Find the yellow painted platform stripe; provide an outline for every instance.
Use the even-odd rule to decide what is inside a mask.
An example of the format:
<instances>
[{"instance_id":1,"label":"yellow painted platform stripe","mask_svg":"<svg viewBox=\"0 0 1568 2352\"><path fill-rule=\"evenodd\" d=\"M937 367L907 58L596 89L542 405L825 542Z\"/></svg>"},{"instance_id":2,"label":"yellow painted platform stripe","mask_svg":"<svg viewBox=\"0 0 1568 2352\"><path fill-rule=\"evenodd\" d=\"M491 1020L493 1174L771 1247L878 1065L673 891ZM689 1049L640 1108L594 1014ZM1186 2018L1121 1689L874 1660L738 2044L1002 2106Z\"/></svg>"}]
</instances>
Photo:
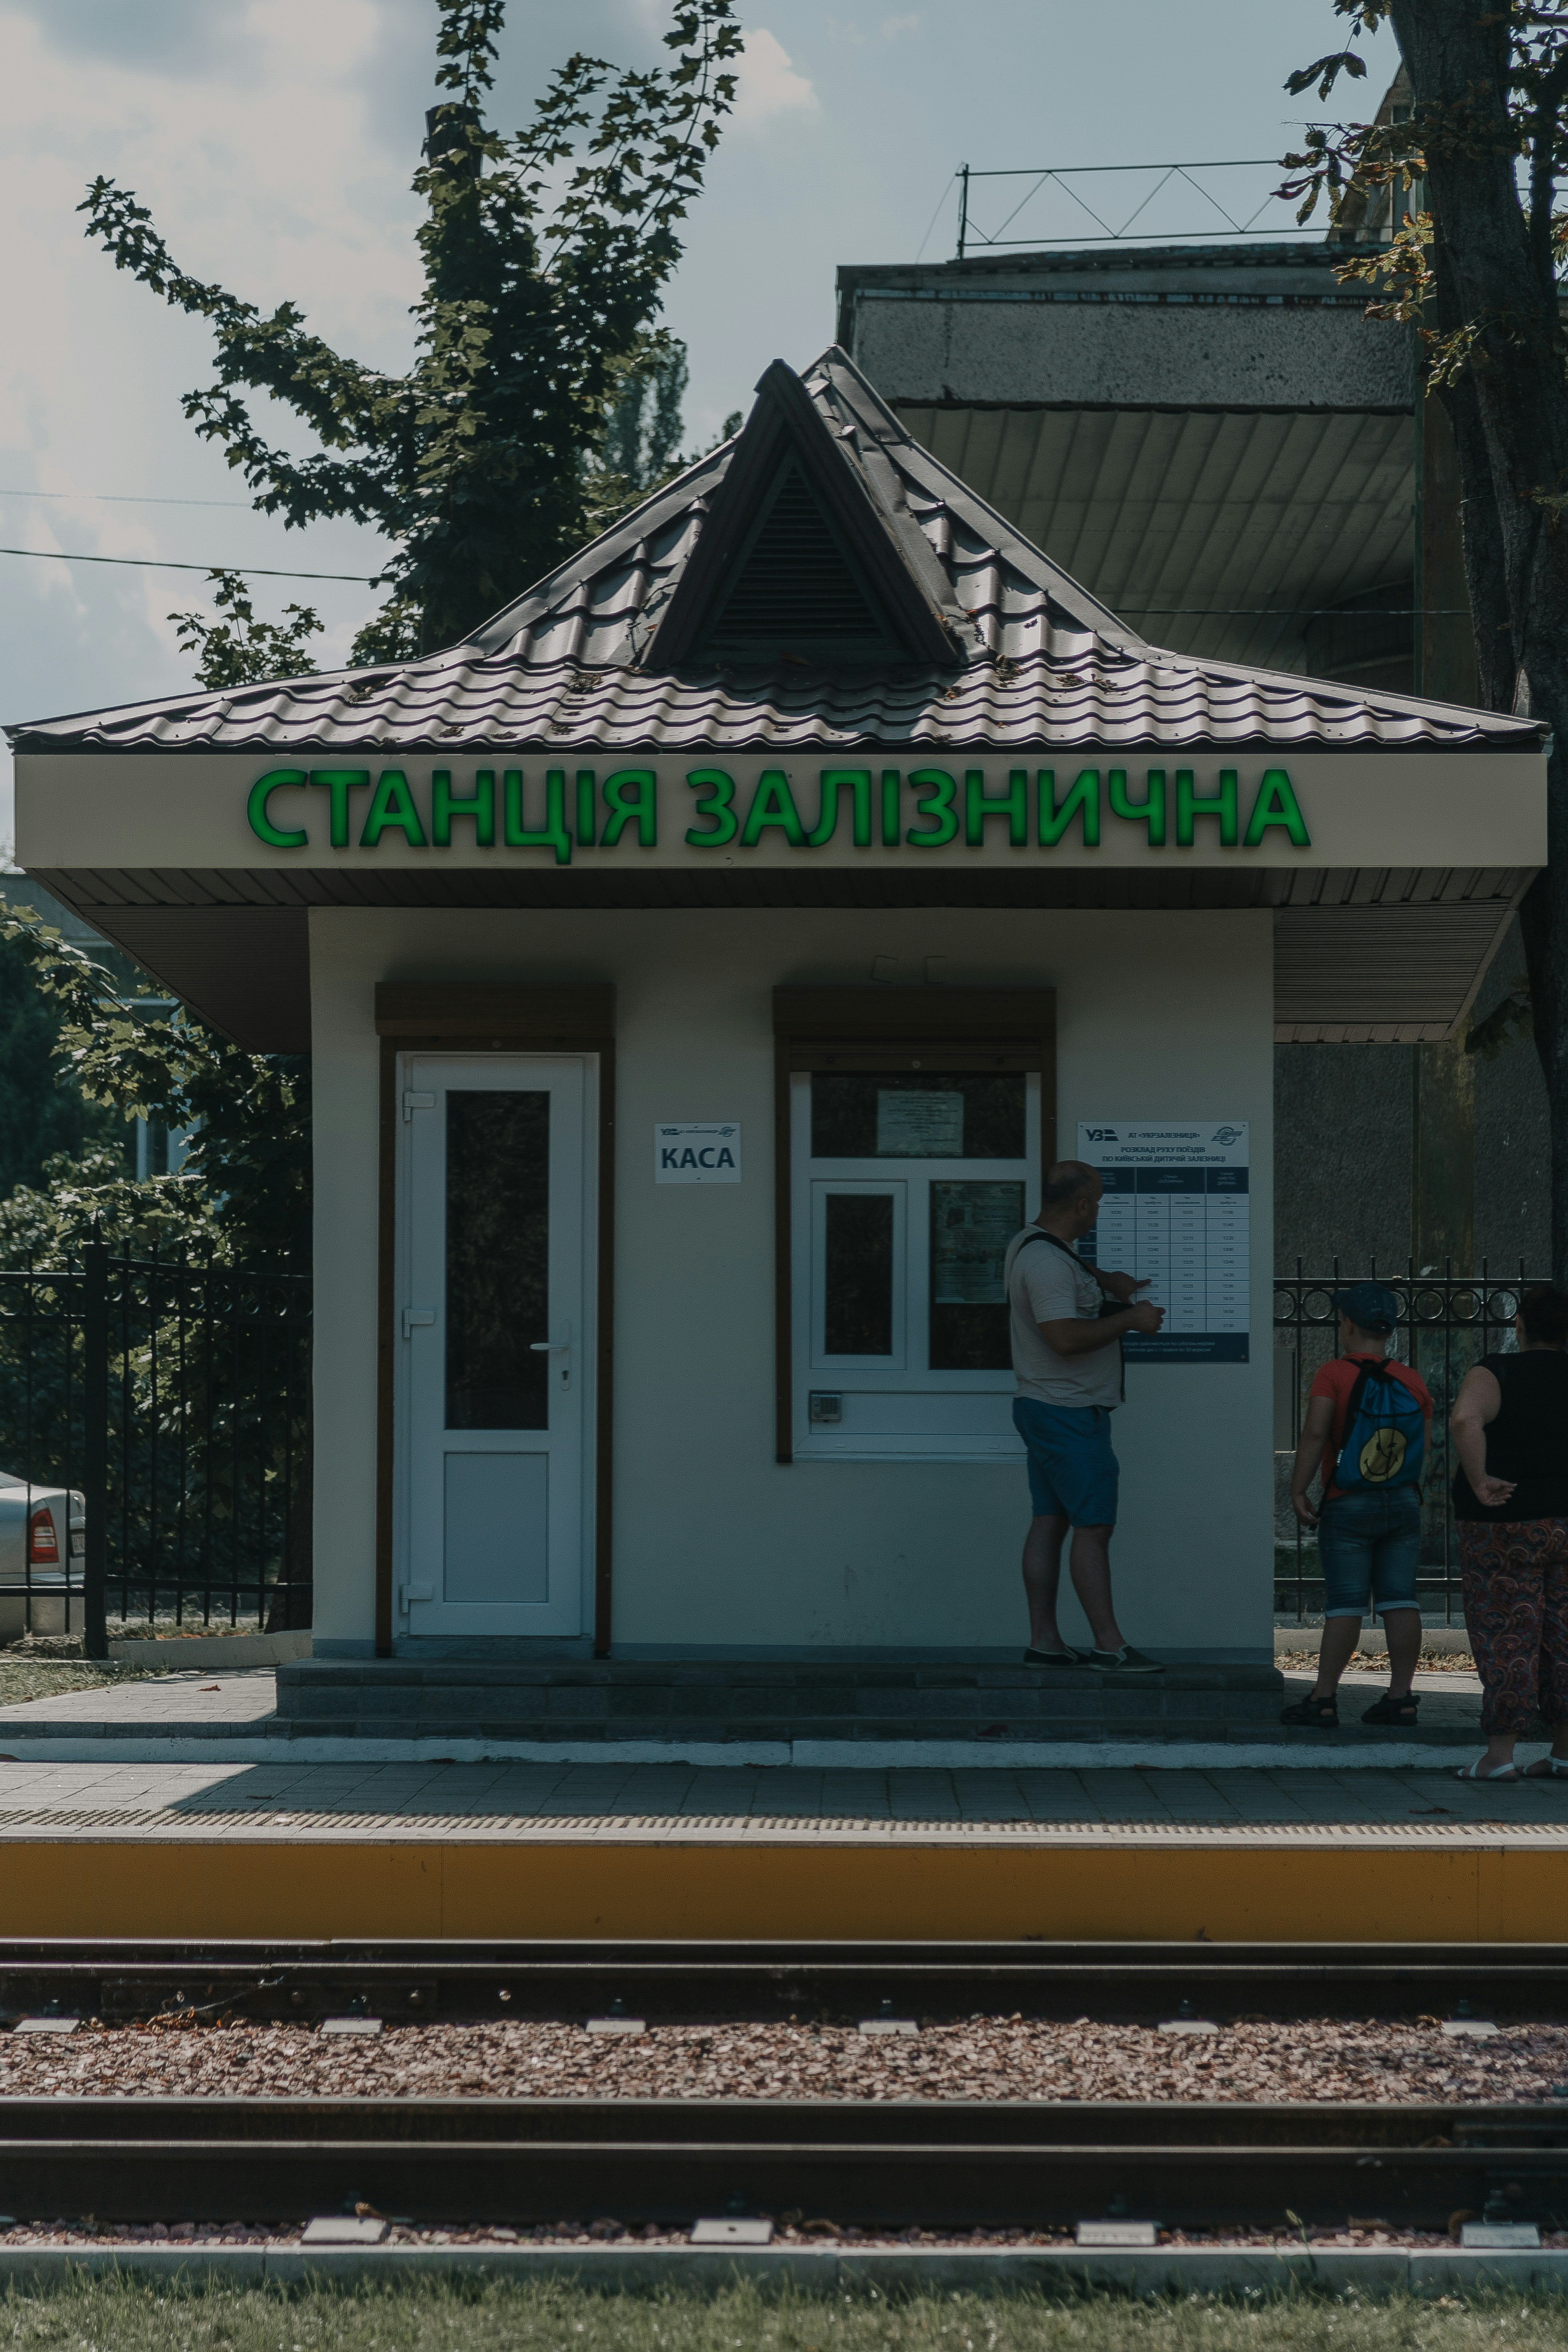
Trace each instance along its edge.
<instances>
[{"instance_id":1,"label":"yellow painted platform stripe","mask_svg":"<svg viewBox=\"0 0 1568 2352\"><path fill-rule=\"evenodd\" d=\"M969 1848L940 1845L571 1843L63 1841L7 1841L0 1853L0 1936L313 1937L1093 1938L1552 1942L1568 1941L1568 1850L1481 1844L1363 1850L1300 1845Z\"/></svg>"}]
</instances>

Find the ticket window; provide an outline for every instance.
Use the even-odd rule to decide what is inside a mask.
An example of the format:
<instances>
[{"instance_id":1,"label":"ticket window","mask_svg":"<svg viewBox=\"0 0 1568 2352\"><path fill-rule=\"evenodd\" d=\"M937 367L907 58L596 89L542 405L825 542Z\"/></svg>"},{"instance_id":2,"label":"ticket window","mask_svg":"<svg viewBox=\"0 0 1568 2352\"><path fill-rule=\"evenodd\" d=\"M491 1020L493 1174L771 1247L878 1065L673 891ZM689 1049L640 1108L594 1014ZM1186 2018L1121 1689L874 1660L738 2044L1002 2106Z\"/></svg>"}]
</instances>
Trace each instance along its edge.
<instances>
[{"instance_id":1,"label":"ticket window","mask_svg":"<svg viewBox=\"0 0 1568 2352\"><path fill-rule=\"evenodd\" d=\"M905 1068L814 1069L791 1076L794 1456L798 1460L901 1456L952 1460L1011 1457L1018 1449L1010 1412L1014 1392L1003 1270L1005 1247L1027 1218L1040 1160L1040 1075L1021 1069Z\"/></svg>"}]
</instances>

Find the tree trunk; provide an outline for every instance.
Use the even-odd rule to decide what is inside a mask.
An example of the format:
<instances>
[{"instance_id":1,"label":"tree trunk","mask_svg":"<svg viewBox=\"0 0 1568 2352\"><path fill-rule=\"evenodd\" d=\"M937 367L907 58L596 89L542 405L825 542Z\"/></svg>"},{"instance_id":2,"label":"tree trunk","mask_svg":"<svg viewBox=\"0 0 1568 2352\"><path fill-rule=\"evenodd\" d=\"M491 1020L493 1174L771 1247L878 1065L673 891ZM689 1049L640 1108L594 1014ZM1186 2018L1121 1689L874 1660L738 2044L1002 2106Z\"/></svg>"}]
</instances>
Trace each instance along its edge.
<instances>
[{"instance_id":1,"label":"tree trunk","mask_svg":"<svg viewBox=\"0 0 1568 2352\"><path fill-rule=\"evenodd\" d=\"M1552 1143L1552 1278L1568 1287L1568 528L1554 527L1542 500L1568 486L1568 383L1554 288L1533 257L1513 177L1518 142L1507 110L1508 12L1479 9L1473 0L1392 0L1391 19L1411 79L1414 113L1424 135L1440 317L1479 323L1474 362L1465 373L1476 404L1473 420L1452 411L1466 497L1467 569L1485 689L1496 701L1526 707L1552 728L1556 744L1548 770L1548 864L1521 908L1536 1043L1549 1096ZM1500 572L1508 629L1506 656L1501 644L1496 572ZM1498 521L1495 546L1484 528L1488 503ZM1505 658L1519 687L1507 692ZM1479 526L1472 565L1471 516Z\"/></svg>"},{"instance_id":2,"label":"tree trunk","mask_svg":"<svg viewBox=\"0 0 1568 2352\"><path fill-rule=\"evenodd\" d=\"M1486 709L1508 712L1513 706L1517 674L1507 595L1502 534L1491 463L1473 371L1468 369L1436 388L1453 435L1461 486L1460 514L1463 558L1476 650L1480 701ZM1450 336L1464 324L1444 226L1434 223L1433 258L1436 282L1436 321L1439 335Z\"/></svg>"}]
</instances>

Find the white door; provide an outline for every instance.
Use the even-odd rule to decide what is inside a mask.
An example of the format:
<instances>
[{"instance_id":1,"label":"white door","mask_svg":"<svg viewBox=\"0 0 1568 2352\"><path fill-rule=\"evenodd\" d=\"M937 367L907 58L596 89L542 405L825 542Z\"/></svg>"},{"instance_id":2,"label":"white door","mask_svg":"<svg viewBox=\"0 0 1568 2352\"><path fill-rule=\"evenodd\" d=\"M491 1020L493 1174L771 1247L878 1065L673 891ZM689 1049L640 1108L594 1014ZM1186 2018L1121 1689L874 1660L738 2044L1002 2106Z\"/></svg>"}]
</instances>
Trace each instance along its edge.
<instances>
[{"instance_id":1,"label":"white door","mask_svg":"<svg viewBox=\"0 0 1568 2352\"><path fill-rule=\"evenodd\" d=\"M577 1635L585 1624L585 1419L592 1375L585 1236L595 1227L586 1199L594 1175L586 1127L594 1087L582 1059L481 1055L405 1056L401 1066L402 1154L399 1338L405 1538L398 1586L410 1635Z\"/></svg>"}]
</instances>

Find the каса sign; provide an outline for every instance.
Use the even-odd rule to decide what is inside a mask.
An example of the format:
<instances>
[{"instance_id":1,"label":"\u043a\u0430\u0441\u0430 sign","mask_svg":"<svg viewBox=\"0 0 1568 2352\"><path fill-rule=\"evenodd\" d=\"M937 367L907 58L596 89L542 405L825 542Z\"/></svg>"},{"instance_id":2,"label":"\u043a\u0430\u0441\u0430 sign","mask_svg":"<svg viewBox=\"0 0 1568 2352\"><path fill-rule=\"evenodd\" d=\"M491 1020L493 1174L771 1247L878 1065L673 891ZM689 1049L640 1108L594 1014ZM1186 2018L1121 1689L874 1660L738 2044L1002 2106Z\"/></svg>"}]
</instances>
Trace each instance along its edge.
<instances>
[{"instance_id":1,"label":"\u043a\u0430\u0441\u0430 sign","mask_svg":"<svg viewBox=\"0 0 1568 2352\"><path fill-rule=\"evenodd\" d=\"M1134 793L1127 769L1084 769L1059 785L1054 770L1011 769L994 782L985 770L822 768L802 806L798 779L775 767L741 783L726 770L700 766L673 780L652 769L477 769L465 780L442 768L416 779L405 769L278 768L255 779L246 808L252 835L273 850L306 849L324 833L332 849L374 851L389 836L412 849L441 852L458 842L479 849L547 853L563 866L578 852L658 847L661 822L693 851L816 850L838 839L859 850L933 850L951 845L1050 851L1066 843L1089 850L1135 837L1150 850L1212 845L1245 853L1279 839L1308 850L1311 840L1289 773L1276 766L1246 780L1231 767L1200 782L1194 769L1145 769Z\"/></svg>"}]
</instances>

